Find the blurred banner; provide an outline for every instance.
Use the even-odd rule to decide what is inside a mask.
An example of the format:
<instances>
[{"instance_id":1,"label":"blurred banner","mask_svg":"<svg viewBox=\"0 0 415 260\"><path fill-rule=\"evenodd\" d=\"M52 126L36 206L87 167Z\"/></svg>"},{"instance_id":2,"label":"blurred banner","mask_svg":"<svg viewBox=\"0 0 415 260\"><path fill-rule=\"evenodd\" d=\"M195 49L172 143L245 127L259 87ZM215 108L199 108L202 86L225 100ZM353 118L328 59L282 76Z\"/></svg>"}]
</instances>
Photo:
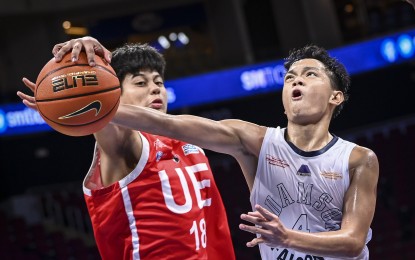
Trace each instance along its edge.
<instances>
[{"instance_id":1,"label":"blurred banner","mask_svg":"<svg viewBox=\"0 0 415 260\"><path fill-rule=\"evenodd\" d=\"M244 97L275 91L280 91L282 88L285 71L282 59L275 61L208 73L164 82L168 92L169 111L173 110ZM344 64L351 75L362 73L405 62L412 59L415 55L415 29L395 34L330 50L330 53ZM0 106L0 136L6 136L39 132L51 129L43 120L37 112L27 108L22 104L8 104Z\"/></svg>"}]
</instances>

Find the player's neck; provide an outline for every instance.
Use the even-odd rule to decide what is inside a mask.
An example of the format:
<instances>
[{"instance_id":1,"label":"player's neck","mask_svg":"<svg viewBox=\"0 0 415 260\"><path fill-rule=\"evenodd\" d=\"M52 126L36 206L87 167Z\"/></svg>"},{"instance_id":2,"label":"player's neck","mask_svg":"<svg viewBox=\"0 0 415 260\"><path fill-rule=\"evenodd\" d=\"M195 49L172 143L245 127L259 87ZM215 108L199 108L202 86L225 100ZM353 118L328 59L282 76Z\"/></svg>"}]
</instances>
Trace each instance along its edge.
<instances>
[{"instance_id":1,"label":"player's neck","mask_svg":"<svg viewBox=\"0 0 415 260\"><path fill-rule=\"evenodd\" d=\"M304 151L316 151L321 149L327 145L331 141L333 137L328 131L328 127L320 124L316 125L310 125L304 126L292 124L288 124L285 134L285 139L294 144L298 148Z\"/></svg>"}]
</instances>

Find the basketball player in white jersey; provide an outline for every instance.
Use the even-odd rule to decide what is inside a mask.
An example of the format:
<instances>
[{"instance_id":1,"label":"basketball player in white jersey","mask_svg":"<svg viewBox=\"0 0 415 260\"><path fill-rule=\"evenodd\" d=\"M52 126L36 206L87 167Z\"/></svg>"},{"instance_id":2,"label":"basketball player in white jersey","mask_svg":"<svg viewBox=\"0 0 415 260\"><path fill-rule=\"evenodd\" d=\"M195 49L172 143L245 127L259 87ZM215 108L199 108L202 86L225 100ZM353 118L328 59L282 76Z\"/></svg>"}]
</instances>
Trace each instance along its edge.
<instances>
[{"instance_id":1,"label":"basketball player in white jersey","mask_svg":"<svg viewBox=\"0 0 415 260\"><path fill-rule=\"evenodd\" d=\"M252 212L240 215L242 219L253 224L240 224L241 229L258 236L246 244L250 247L259 245L262 259L285 259L289 260L322 259L369 259L367 244L371 238L370 226L374 215L379 168L377 157L373 151L341 139L330 132L329 128L332 118L339 113L348 97L349 77L343 65L333 58L323 49L316 46L307 46L290 53L285 64L287 71L284 80L282 99L288 122L286 127L266 127L235 119L216 121L190 115L170 115L146 108L130 105L121 105L113 120L113 124L165 136L192 143L204 148L234 156L239 163L251 193ZM55 55L59 60L70 48L75 59L83 48L86 52L92 64L95 52L106 58L110 55L99 42L81 38L82 48L72 49L71 43L67 42ZM23 97L25 103L33 105L33 100Z\"/></svg>"}]
</instances>

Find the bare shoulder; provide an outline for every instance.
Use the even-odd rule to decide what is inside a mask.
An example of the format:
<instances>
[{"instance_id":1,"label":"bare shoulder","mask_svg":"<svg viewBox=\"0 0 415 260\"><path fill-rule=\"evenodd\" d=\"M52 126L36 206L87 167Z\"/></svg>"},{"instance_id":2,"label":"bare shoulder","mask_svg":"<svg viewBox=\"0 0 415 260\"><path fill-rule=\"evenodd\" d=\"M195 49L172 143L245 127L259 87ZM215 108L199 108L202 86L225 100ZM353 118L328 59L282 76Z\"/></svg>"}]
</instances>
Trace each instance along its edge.
<instances>
[{"instance_id":1,"label":"bare shoulder","mask_svg":"<svg viewBox=\"0 0 415 260\"><path fill-rule=\"evenodd\" d=\"M263 126L253 123L235 119L230 119L226 120L222 120L221 123L225 125L231 129L233 136L236 136L239 140L235 143L238 143L237 147L230 153L238 162L242 170L249 188L251 191L255 178L256 171L258 164L258 159L259 155L266 132L268 127Z\"/></svg>"},{"instance_id":2,"label":"bare shoulder","mask_svg":"<svg viewBox=\"0 0 415 260\"><path fill-rule=\"evenodd\" d=\"M242 144L245 151L256 156L259 155L260 148L261 148L264 137L268 127L263 126L253 123L241 120L235 119L228 119L226 120L222 120L221 122L226 125L232 128L236 135L240 140L241 144Z\"/></svg>"},{"instance_id":3,"label":"bare shoulder","mask_svg":"<svg viewBox=\"0 0 415 260\"><path fill-rule=\"evenodd\" d=\"M103 182L107 185L120 180L126 176L135 168L141 157L142 153L143 141L141 136L138 131L134 131L120 127L111 125L94 134L100 151L101 165L101 175Z\"/></svg>"},{"instance_id":4,"label":"bare shoulder","mask_svg":"<svg viewBox=\"0 0 415 260\"><path fill-rule=\"evenodd\" d=\"M377 178L379 173L379 164L378 159L374 151L366 147L357 145L352 151L349 161L349 167L350 171L353 175L361 173L366 173L372 175L372 177Z\"/></svg>"},{"instance_id":5,"label":"bare shoulder","mask_svg":"<svg viewBox=\"0 0 415 260\"><path fill-rule=\"evenodd\" d=\"M351 166L358 166L364 164L368 164L368 166L378 163L376 153L369 148L357 145L356 146L352 151L350 158L350 162Z\"/></svg>"},{"instance_id":6,"label":"bare shoulder","mask_svg":"<svg viewBox=\"0 0 415 260\"><path fill-rule=\"evenodd\" d=\"M140 135L135 131L110 124L102 129L102 130L94 134L96 140L102 152L112 158L115 159L123 158L127 155L134 154L141 151L142 141Z\"/></svg>"}]
</instances>

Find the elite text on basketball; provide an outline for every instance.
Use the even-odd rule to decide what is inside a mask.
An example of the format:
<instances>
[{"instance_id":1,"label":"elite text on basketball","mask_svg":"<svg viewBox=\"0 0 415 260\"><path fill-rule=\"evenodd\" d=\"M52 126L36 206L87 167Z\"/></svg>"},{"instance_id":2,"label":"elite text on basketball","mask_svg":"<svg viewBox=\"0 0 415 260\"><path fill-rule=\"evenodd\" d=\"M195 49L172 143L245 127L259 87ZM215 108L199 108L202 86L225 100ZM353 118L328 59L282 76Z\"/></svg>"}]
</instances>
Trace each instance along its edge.
<instances>
[{"instance_id":1,"label":"elite text on basketball","mask_svg":"<svg viewBox=\"0 0 415 260\"><path fill-rule=\"evenodd\" d=\"M97 75L93 74L83 74L79 75L64 75L57 77L52 78L52 87L54 92L58 92L67 89L75 88L79 86L85 87L86 86L98 86L98 82Z\"/></svg>"}]
</instances>

